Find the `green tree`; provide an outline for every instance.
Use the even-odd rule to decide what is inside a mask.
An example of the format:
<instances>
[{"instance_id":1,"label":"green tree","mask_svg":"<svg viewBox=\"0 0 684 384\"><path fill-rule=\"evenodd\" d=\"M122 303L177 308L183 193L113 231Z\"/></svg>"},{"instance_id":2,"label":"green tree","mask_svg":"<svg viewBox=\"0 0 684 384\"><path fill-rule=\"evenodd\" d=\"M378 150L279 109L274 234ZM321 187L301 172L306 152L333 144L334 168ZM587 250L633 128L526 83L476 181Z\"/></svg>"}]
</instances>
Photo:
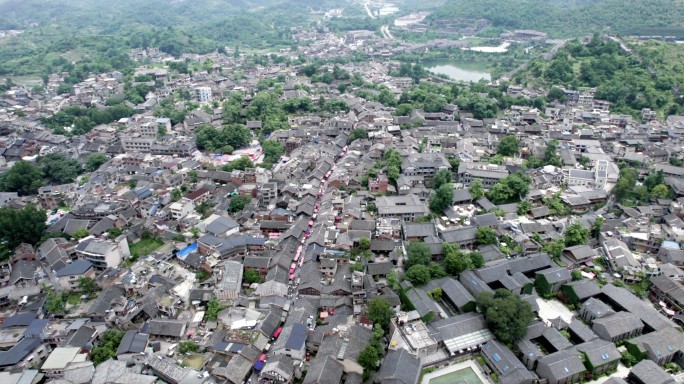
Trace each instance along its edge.
<instances>
[{"instance_id":1,"label":"green tree","mask_svg":"<svg viewBox=\"0 0 684 384\"><path fill-rule=\"evenodd\" d=\"M626 350L621 353L621 361L627 368L632 367L632 366L637 364L639 361L636 357L629 352L629 351Z\"/></svg>"},{"instance_id":2,"label":"green tree","mask_svg":"<svg viewBox=\"0 0 684 384\"><path fill-rule=\"evenodd\" d=\"M429 206L432 211L438 214L440 214L447 208L451 207L454 198L453 193L453 185L449 182L438 187L430 197L429 202Z\"/></svg>"},{"instance_id":3,"label":"green tree","mask_svg":"<svg viewBox=\"0 0 684 384\"><path fill-rule=\"evenodd\" d=\"M97 170L102 165L108 161L110 159L105 155L100 153L96 153L92 155L91 155L86 162L85 166L85 170L88 172L93 172Z\"/></svg>"},{"instance_id":4,"label":"green tree","mask_svg":"<svg viewBox=\"0 0 684 384\"><path fill-rule=\"evenodd\" d=\"M137 180L133 179L130 179L128 183L130 189L135 189L137 185Z\"/></svg>"},{"instance_id":5,"label":"green tree","mask_svg":"<svg viewBox=\"0 0 684 384\"><path fill-rule=\"evenodd\" d=\"M571 271L572 282L573 281L577 281L582 280L582 276L583 277L581 272L579 269L575 269Z\"/></svg>"},{"instance_id":6,"label":"green tree","mask_svg":"<svg viewBox=\"0 0 684 384\"><path fill-rule=\"evenodd\" d=\"M659 185L663 185L664 181L664 173L661 169L660 171L650 173L644 180L643 185L650 191L652 191L655 187Z\"/></svg>"},{"instance_id":7,"label":"green tree","mask_svg":"<svg viewBox=\"0 0 684 384\"><path fill-rule=\"evenodd\" d=\"M378 297L371 300L368 305L367 310L367 317L375 324L379 324L386 333L389 329L390 318L394 315L394 312L386 298Z\"/></svg>"},{"instance_id":8,"label":"green tree","mask_svg":"<svg viewBox=\"0 0 684 384\"><path fill-rule=\"evenodd\" d=\"M199 270L195 272L196 281L197 279L199 282L203 282L210 278L212 275L204 270L203 269L199 269ZM183 239L179 241L184 241L184 239Z\"/></svg>"},{"instance_id":9,"label":"green tree","mask_svg":"<svg viewBox=\"0 0 684 384\"><path fill-rule=\"evenodd\" d=\"M504 289L497 289L494 294L487 292L483 292L478 296L476 301L478 309L483 315L487 324L499 341L505 344L511 344L525 336L528 326L534 317L530 304L508 290Z\"/></svg>"},{"instance_id":10,"label":"green tree","mask_svg":"<svg viewBox=\"0 0 684 384\"><path fill-rule=\"evenodd\" d=\"M366 251L370 249L371 243L370 239L365 237L363 237L359 239L359 247L362 251Z\"/></svg>"},{"instance_id":11,"label":"green tree","mask_svg":"<svg viewBox=\"0 0 684 384\"><path fill-rule=\"evenodd\" d=\"M485 195L485 191L483 187L483 184L481 179L476 179L471 182L471 183L469 191L473 199L476 200L484 196Z\"/></svg>"},{"instance_id":12,"label":"green tree","mask_svg":"<svg viewBox=\"0 0 684 384\"><path fill-rule=\"evenodd\" d=\"M410 281L413 285L420 286L425 284L431 280L431 275L429 267L421 264L417 264L408 269L405 275L405 278Z\"/></svg>"},{"instance_id":13,"label":"green tree","mask_svg":"<svg viewBox=\"0 0 684 384\"><path fill-rule=\"evenodd\" d=\"M441 186L452 182L452 174L453 173L448 170L444 169L438 171L434 174L432 182L432 186L433 190L438 190Z\"/></svg>"},{"instance_id":14,"label":"green tree","mask_svg":"<svg viewBox=\"0 0 684 384\"><path fill-rule=\"evenodd\" d=\"M443 267L439 264L435 262L431 262L429 265L429 270L431 279L435 279L447 276L447 274Z\"/></svg>"},{"instance_id":15,"label":"green tree","mask_svg":"<svg viewBox=\"0 0 684 384\"><path fill-rule=\"evenodd\" d=\"M190 341L183 341L178 344L178 351L180 355L184 355L189 352L196 352L199 350L199 346L193 341L189 340Z\"/></svg>"},{"instance_id":16,"label":"green tree","mask_svg":"<svg viewBox=\"0 0 684 384\"><path fill-rule=\"evenodd\" d=\"M557 87L552 87L549 91L547 95L547 100L550 101L559 101L559 102L563 103L567 101L567 97L562 89L561 89Z\"/></svg>"},{"instance_id":17,"label":"green tree","mask_svg":"<svg viewBox=\"0 0 684 384\"><path fill-rule=\"evenodd\" d=\"M527 214L532 208L532 207L531 203L527 200L523 200L518 203L517 208L517 213L522 216Z\"/></svg>"},{"instance_id":18,"label":"green tree","mask_svg":"<svg viewBox=\"0 0 684 384\"><path fill-rule=\"evenodd\" d=\"M470 270L474 268L474 267L469 256L452 244L444 243L443 246L443 251L445 255L444 263L447 274L448 273L456 276L462 272L466 270Z\"/></svg>"},{"instance_id":19,"label":"green tree","mask_svg":"<svg viewBox=\"0 0 684 384\"><path fill-rule=\"evenodd\" d=\"M430 249L425 243L416 241L412 241L414 242L410 242L406 249L407 255L407 259L404 267L408 270L415 265L423 265L428 266L432 259Z\"/></svg>"},{"instance_id":20,"label":"green tree","mask_svg":"<svg viewBox=\"0 0 684 384\"><path fill-rule=\"evenodd\" d=\"M124 332L110 329L103 333L97 346L93 348L91 355L91 359L96 366L108 360L112 359L116 356L116 352L124 336Z\"/></svg>"},{"instance_id":21,"label":"green tree","mask_svg":"<svg viewBox=\"0 0 684 384\"><path fill-rule=\"evenodd\" d=\"M284 144L274 140L263 140L261 144L264 154L264 166L270 169L270 165L277 163L285 152Z\"/></svg>"},{"instance_id":22,"label":"green tree","mask_svg":"<svg viewBox=\"0 0 684 384\"><path fill-rule=\"evenodd\" d=\"M47 216L45 211L37 208L35 205L29 204L18 210L13 209L9 207L0 207L0 243L12 250L22 243L26 243L34 245L40 241L47 227L46 222Z\"/></svg>"},{"instance_id":23,"label":"green tree","mask_svg":"<svg viewBox=\"0 0 684 384\"><path fill-rule=\"evenodd\" d=\"M395 113L395 115L400 116L409 116L413 111L413 106L410 104L401 104L396 108Z\"/></svg>"},{"instance_id":24,"label":"green tree","mask_svg":"<svg viewBox=\"0 0 684 384\"><path fill-rule=\"evenodd\" d=\"M43 184L43 173L41 169L29 162L21 160L16 162L11 169L0 176L0 187L2 191L11 192L16 192L21 196L31 195L36 194L38 190Z\"/></svg>"},{"instance_id":25,"label":"green tree","mask_svg":"<svg viewBox=\"0 0 684 384\"><path fill-rule=\"evenodd\" d=\"M254 164L249 157L245 156L241 156L240 158L222 166L222 170L229 172L233 170L244 170L248 168L254 168Z\"/></svg>"},{"instance_id":26,"label":"green tree","mask_svg":"<svg viewBox=\"0 0 684 384\"><path fill-rule=\"evenodd\" d=\"M365 130L360 128L352 131L349 136L347 140L349 144L358 139L367 139L368 137L368 132Z\"/></svg>"},{"instance_id":27,"label":"green tree","mask_svg":"<svg viewBox=\"0 0 684 384\"><path fill-rule=\"evenodd\" d=\"M174 188L171 192L171 199L174 203L182 198L182 193L178 188Z\"/></svg>"},{"instance_id":28,"label":"green tree","mask_svg":"<svg viewBox=\"0 0 684 384\"><path fill-rule=\"evenodd\" d=\"M64 314L65 310L65 302L64 297L53 290L51 288L47 293L45 305L45 309L52 314Z\"/></svg>"},{"instance_id":29,"label":"green tree","mask_svg":"<svg viewBox=\"0 0 684 384\"><path fill-rule=\"evenodd\" d=\"M62 84L60 85L59 85L56 91L59 95L72 93L71 92L73 91L73 86L71 85L66 84Z\"/></svg>"},{"instance_id":30,"label":"green tree","mask_svg":"<svg viewBox=\"0 0 684 384\"><path fill-rule=\"evenodd\" d=\"M261 281L261 277L257 271L252 269L249 269L244 272L243 277L243 283L248 284L258 283Z\"/></svg>"},{"instance_id":31,"label":"green tree","mask_svg":"<svg viewBox=\"0 0 684 384\"><path fill-rule=\"evenodd\" d=\"M124 230L123 228L116 227L112 227L108 229L107 232L109 234L110 238L115 238L123 234Z\"/></svg>"},{"instance_id":32,"label":"green tree","mask_svg":"<svg viewBox=\"0 0 684 384\"><path fill-rule=\"evenodd\" d=\"M547 147L545 151L545 156L544 161L546 165L553 165L559 167L562 165L559 157L557 148L558 146L558 141L554 139L547 142Z\"/></svg>"},{"instance_id":33,"label":"green tree","mask_svg":"<svg viewBox=\"0 0 684 384\"><path fill-rule=\"evenodd\" d=\"M245 206L251 202L251 197L249 196L236 195L230 199L229 209L232 213L236 213L242 211L245 207Z\"/></svg>"},{"instance_id":34,"label":"green tree","mask_svg":"<svg viewBox=\"0 0 684 384\"><path fill-rule=\"evenodd\" d=\"M369 372L377 368L377 365L380 361L380 355L374 345L369 344L362 350L357 359L357 362L363 367L364 375Z\"/></svg>"},{"instance_id":35,"label":"green tree","mask_svg":"<svg viewBox=\"0 0 684 384\"><path fill-rule=\"evenodd\" d=\"M399 283L399 281L396 270L392 269L387 275L386 280L389 287L396 291L400 288Z\"/></svg>"},{"instance_id":36,"label":"green tree","mask_svg":"<svg viewBox=\"0 0 684 384\"><path fill-rule=\"evenodd\" d=\"M68 159L61 153L51 153L39 160L38 164L41 168L46 178L51 182L58 184L72 183L76 177L82 170L80 165L76 160Z\"/></svg>"},{"instance_id":37,"label":"green tree","mask_svg":"<svg viewBox=\"0 0 684 384\"><path fill-rule=\"evenodd\" d=\"M561 238L554 241L546 243L542 247L543 252L547 253L555 259L559 259L560 258L565 247L565 242L563 238Z\"/></svg>"},{"instance_id":38,"label":"green tree","mask_svg":"<svg viewBox=\"0 0 684 384\"><path fill-rule=\"evenodd\" d=\"M590 233L592 238L599 239L600 234L604 223L604 219L601 217L597 217L593 223L591 229L591 233Z\"/></svg>"},{"instance_id":39,"label":"green tree","mask_svg":"<svg viewBox=\"0 0 684 384\"><path fill-rule=\"evenodd\" d=\"M577 245L586 244L589 239L589 229L583 227L580 223L576 222L567 227L564 236L566 246L569 247Z\"/></svg>"},{"instance_id":40,"label":"green tree","mask_svg":"<svg viewBox=\"0 0 684 384\"><path fill-rule=\"evenodd\" d=\"M495 231L488 227L481 227L477 229L476 236L476 240L478 245L487 245L494 244L494 245L498 244L498 237Z\"/></svg>"},{"instance_id":41,"label":"green tree","mask_svg":"<svg viewBox=\"0 0 684 384\"><path fill-rule=\"evenodd\" d=\"M668 187L664 184L657 184L651 191L651 197L657 199L664 199L669 197L670 196L670 192Z\"/></svg>"},{"instance_id":42,"label":"green tree","mask_svg":"<svg viewBox=\"0 0 684 384\"><path fill-rule=\"evenodd\" d=\"M76 239L80 239L88 236L89 234L89 232L87 228L80 228L72 233L72 237Z\"/></svg>"},{"instance_id":43,"label":"green tree","mask_svg":"<svg viewBox=\"0 0 684 384\"><path fill-rule=\"evenodd\" d=\"M224 308L216 298L213 298L208 302L207 307L205 314L205 320L208 321L216 321L217 318L220 311Z\"/></svg>"},{"instance_id":44,"label":"green tree","mask_svg":"<svg viewBox=\"0 0 684 384\"><path fill-rule=\"evenodd\" d=\"M78 285L80 290L87 293L91 293L95 292L99 290L99 288L97 284L92 278L83 276L78 279Z\"/></svg>"},{"instance_id":45,"label":"green tree","mask_svg":"<svg viewBox=\"0 0 684 384\"><path fill-rule=\"evenodd\" d=\"M515 135L507 135L500 140L497 149L497 153L503 156L513 156L518 153L520 141Z\"/></svg>"},{"instance_id":46,"label":"green tree","mask_svg":"<svg viewBox=\"0 0 684 384\"><path fill-rule=\"evenodd\" d=\"M237 124L229 124L218 130L210 125L202 125L197 128L195 132L196 142L197 148L201 150L216 151L226 146L234 148L242 148L248 145L252 138L251 131L243 125Z\"/></svg>"},{"instance_id":47,"label":"green tree","mask_svg":"<svg viewBox=\"0 0 684 384\"><path fill-rule=\"evenodd\" d=\"M637 180L637 173L635 169L628 167L622 167L620 170L620 174L617 182L614 188L613 187L613 192L618 202L621 202L630 197L632 193L635 188Z\"/></svg>"},{"instance_id":48,"label":"green tree","mask_svg":"<svg viewBox=\"0 0 684 384\"><path fill-rule=\"evenodd\" d=\"M438 287L433 290L429 292L428 293L432 299L436 301L440 301L442 298L443 292L442 288Z\"/></svg>"}]
</instances>

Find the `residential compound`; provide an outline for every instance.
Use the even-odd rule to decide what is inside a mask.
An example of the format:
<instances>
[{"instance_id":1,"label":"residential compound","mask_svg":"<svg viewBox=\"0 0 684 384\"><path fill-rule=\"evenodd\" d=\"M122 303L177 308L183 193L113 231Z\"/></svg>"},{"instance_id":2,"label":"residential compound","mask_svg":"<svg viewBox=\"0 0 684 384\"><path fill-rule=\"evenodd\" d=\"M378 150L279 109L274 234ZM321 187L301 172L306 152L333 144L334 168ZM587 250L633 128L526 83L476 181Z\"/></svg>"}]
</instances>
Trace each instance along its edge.
<instances>
[{"instance_id":1,"label":"residential compound","mask_svg":"<svg viewBox=\"0 0 684 384\"><path fill-rule=\"evenodd\" d=\"M182 55L181 62L214 64L188 75L172 69L177 59L153 48L132 50L131 57L142 62L135 75L153 78L142 103L125 102L131 116L95 126L79 136L43 123L65 107L106 108L109 99L125 97L122 73L93 74L70 94L55 95L66 74L50 75L45 97L17 85L0 96L0 166L4 172L22 160L35 163L51 152L85 165L93 154L104 154L107 160L94 171L81 173L68 183L42 186L36 194L0 192L0 205L14 210L33 204L47 210L46 231L36 244L20 243L0 265L0 373L8 382L35 383L42 377L65 384L102 383L361 383L370 371L368 382L417 384L423 371L469 361L486 381L509 384L586 382L609 375L608 383L645 383L682 381L674 372L684 364L684 282L684 167L677 165L682 157L682 120L673 116L661 122L647 110L644 123L630 116L610 114L610 105L589 91L564 91L568 101L549 103L545 110L515 105L483 119L461 106L446 103L437 113L416 109L398 117L396 108L379 103L377 94L397 98L416 84L411 76L398 76L399 65L386 59L397 53L421 52L461 43L449 40L410 44L378 37L373 31L350 31L341 37L324 29L293 29L293 39L308 42L296 51L286 49L255 64L249 54ZM525 335L509 343L502 342L477 305L478 297L504 289L529 305L533 314ZM636 170L635 191L646 185L649 175L661 175L667 193L638 200L623 199L615 192L627 164ZM202 142L200 130L226 127L237 119L248 132L238 146ZM333 76L329 84L305 75L298 57L324 60L359 52L378 59L321 65L314 76ZM261 102L260 92L276 92L268 95L287 115L287 120L251 116ZM433 189L436 173L452 178L441 206ZM547 38L543 32L521 30L506 34L506 38L537 42ZM473 259L459 274L445 267L456 251ZM513 84L505 93L533 100L545 93ZM520 143L511 156L498 155L499 142L510 135ZM487 27L488 21L469 20L463 27L442 19L440 30ZM416 279L406 266L418 254L429 278ZM360 355L380 344L383 357L366 368ZM391 313L383 324L370 303L377 303ZM185 112L181 117L164 112L166 107ZM579 232L579 241L565 242L571 232ZM555 148L554 161L545 160L548 148ZM352 85L340 71L361 79ZM309 101L312 108L291 107ZM483 191L472 187L480 179Z\"/></svg>"}]
</instances>

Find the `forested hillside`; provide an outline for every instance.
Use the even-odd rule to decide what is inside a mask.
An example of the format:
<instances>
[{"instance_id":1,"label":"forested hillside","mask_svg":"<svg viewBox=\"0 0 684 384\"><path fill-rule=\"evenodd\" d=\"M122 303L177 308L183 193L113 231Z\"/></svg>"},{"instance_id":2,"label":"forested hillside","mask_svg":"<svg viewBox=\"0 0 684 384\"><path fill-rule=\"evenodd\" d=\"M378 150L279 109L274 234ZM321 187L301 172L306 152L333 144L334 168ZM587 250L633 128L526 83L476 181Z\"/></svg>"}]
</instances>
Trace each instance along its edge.
<instances>
[{"instance_id":1,"label":"forested hillside","mask_svg":"<svg viewBox=\"0 0 684 384\"><path fill-rule=\"evenodd\" d=\"M495 27L503 29L535 29L547 32L555 37L579 36L598 31L614 34L671 35L684 36L684 6L680 0L579 0L571 1L549 0L448 0L446 4L431 15L431 19L448 18L484 18L492 21Z\"/></svg>"},{"instance_id":2,"label":"forested hillside","mask_svg":"<svg viewBox=\"0 0 684 384\"><path fill-rule=\"evenodd\" d=\"M684 85L684 46L659 42L632 42L632 53L624 52L616 42L595 36L586 46L577 40L569 42L552 61L533 60L525 70L519 73L513 78L514 82L533 86L537 85L567 87L571 89L596 88L596 97L613 103L613 111L639 115L642 108L651 108L667 114L676 114L684 112L684 100L680 91Z\"/></svg>"},{"instance_id":3,"label":"forested hillside","mask_svg":"<svg viewBox=\"0 0 684 384\"><path fill-rule=\"evenodd\" d=\"M86 56L102 70L111 67L120 69L126 59L125 54L130 48L153 46L176 56L185 53L204 53L226 46L239 46L259 49L291 45L290 26L307 25L313 11L345 6L329 0L209 0L186 1L158 0L143 1L133 0L38 0L34 1L0 0L0 29L26 29L22 35L0 40L0 75L44 74L58 68L63 58L70 60Z\"/></svg>"}]
</instances>

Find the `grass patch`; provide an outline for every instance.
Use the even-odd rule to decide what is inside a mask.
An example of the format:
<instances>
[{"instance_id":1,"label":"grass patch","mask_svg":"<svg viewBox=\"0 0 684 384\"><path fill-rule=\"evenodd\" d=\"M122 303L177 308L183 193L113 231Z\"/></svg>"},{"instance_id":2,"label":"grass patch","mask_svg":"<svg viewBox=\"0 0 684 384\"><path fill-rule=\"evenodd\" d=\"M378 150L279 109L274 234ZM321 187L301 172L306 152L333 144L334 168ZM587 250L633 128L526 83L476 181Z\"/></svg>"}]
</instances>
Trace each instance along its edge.
<instances>
[{"instance_id":1,"label":"grass patch","mask_svg":"<svg viewBox=\"0 0 684 384\"><path fill-rule=\"evenodd\" d=\"M148 237L142 239L138 242L130 246L131 257L132 256L137 259L142 256L148 255L150 253L163 245L163 241L157 238L153 237Z\"/></svg>"},{"instance_id":2,"label":"grass patch","mask_svg":"<svg viewBox=\"0 0 684 384\"><path fill-rule=\"evenodd\" d=\"M67 303L74 306L79 304L81 301L81 294L79 293L70 293L67 298Z\"/></svg>"}]
</instances>

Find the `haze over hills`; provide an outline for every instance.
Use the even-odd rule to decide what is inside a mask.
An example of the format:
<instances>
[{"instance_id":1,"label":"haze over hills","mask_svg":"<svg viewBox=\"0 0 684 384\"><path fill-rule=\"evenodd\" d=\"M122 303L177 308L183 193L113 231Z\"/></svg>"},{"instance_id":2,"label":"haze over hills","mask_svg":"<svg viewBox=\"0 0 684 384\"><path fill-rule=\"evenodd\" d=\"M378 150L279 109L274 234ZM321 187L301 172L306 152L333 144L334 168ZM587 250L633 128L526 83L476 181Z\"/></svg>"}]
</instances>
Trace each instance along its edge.
<instances>
[{"instance_id":1,"label":"haze over hills","mask_svg":"<svg viewBox=\"0 0 684 384\"><path fill-rule=\"evenodd\" d=\"M615 34L639 34L684 35L684 8L680 0L585 0L571 1L545 0L451 0L433 13L432 18L453 17L482 18L490 20L495 27L514 29L538 29L558 37L576 36L595 31L603 31Z\"/></svg>"}]
</instances>

